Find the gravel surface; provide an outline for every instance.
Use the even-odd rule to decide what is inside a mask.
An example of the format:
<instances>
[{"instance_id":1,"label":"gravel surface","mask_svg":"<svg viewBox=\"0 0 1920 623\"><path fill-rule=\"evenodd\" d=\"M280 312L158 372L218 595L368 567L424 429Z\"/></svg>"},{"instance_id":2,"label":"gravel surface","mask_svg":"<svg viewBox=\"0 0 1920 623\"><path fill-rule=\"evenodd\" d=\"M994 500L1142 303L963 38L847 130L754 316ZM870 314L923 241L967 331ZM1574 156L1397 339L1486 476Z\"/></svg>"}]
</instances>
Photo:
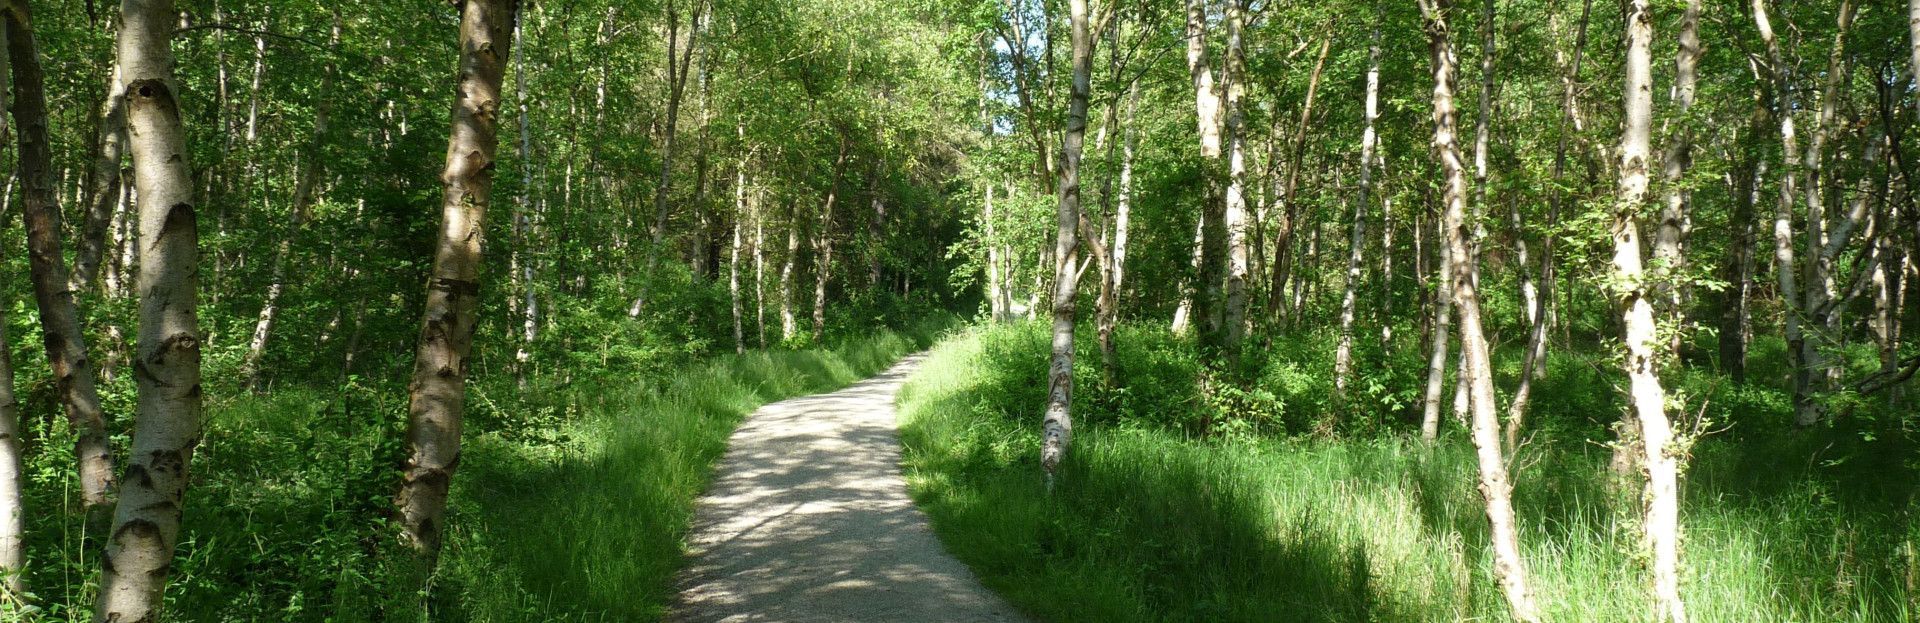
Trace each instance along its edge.
<instances>
[{"instance_id":1,"label":"gravel surface","mask_svg":"<svg viewBox=\"0 0 1920 623\"><path fill-rule=\"evenodd\" d=\"M701 498L689 543L693 560L680 579L680 602L670 620L688 622L1013 622L1025 619L977 581L965 565L948 555L910 499L899 470L900 451L893 408L897 391L921 358L913 355L882 374L836 392L788 400L762 407L739 427L707 493Z\"/></svg>"}]
</instances>

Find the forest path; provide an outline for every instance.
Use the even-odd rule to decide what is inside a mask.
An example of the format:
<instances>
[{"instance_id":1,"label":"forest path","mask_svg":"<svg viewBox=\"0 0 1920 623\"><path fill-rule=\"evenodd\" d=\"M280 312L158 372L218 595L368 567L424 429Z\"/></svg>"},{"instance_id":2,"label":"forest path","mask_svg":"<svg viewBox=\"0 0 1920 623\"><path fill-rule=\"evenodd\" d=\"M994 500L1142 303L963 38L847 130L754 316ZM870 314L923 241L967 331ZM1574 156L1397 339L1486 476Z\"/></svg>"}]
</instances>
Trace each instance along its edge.
<instances>
[{"instance_id":1,"label":"forest path","mask_svg":"<svg viewBox=\"0 0 1920 623\"><path fill-rule=\"evenodd\" d=\"M895 426L895 395L923 356L914 354L879 375L836 392L791 399L761 407L738 428L706 494L701 499L689 540L693 560L680 579L680 603L668 620L688 622L1013 622L1025 619L979 583L966 566L944 552L923 514L912 504L899 469L901 450Z\"/></svg>"}]
</instances>

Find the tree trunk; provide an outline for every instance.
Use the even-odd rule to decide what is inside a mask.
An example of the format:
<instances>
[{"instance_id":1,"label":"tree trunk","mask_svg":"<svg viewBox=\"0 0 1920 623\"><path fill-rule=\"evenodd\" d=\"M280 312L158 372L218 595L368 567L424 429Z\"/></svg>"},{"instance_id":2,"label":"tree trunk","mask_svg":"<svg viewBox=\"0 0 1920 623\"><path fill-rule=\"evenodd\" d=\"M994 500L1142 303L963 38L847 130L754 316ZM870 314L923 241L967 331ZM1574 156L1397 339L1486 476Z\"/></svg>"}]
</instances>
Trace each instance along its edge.
<instances>
[{"instance_id":1,"label":"tree trunk","mask_svg":"<svg viewBox=\"0 0 1920 623\"><path fill-rule=\"evenodd\" d=\"M982 218L987 248L987 291L989 299L990 315L993 322L1002 323L1010 320L1010 312L1006 290L1005 264L1006 260L1002 257L995 218L995 184L987 182L984 186L984 198Z\"/></svg>"},{"instance_id":2,"label":"tree trunk","mask_svg":"<svg viewBox=\"0 0 1920 623\"><path fill-rule=\"evenodd\" d=\"M1762 104L1749 117L1750 121L1745 134L1736 143L1740 153L1730 174L1733 199L1729 217L1731 228L1726 261L1721 268L1721 278L1727 285L1721 299L1721 314L1718 325L1718 351L1721 371L1737 384L1746 383L1750 295L1753 285L1754 245L1753 221L1760 203L1767 161L1761 154L1760 139L1770 118L1768 109Z\"/></svg>"},{"instance_id":3,"label":"tree trunk","mask_svg":"<svg viewBox=\"0 0 1920 623\"><path fill-rule=\"evenodd\" d=\"M1050 491L1059 467L1070 447L1072 422L1070 416L1078 272L1076 264L1077 232L1080 222L1080 168L1091 85L1091 63L1094 45L1088 17L1087 0L1069 0L1072 55L1072 71L1068 113L1062 142L1060 174L1057 178L1058 187L1055 289L1053 300L1052 343L1048 382L1048 398L1043 425L1042 464Z\"/></svg>"},{"instance_id":4,"label":"tree trunk","mask_svg":"<svg viewBox=\"0 0 1920 623\"><path fill-rule=\"evenodd\" d=\"M851 146L851 138L843 135L834 166L830 187L811 241L815 262L815 278L812 317L813 324L811 337L814 343L819 344L824 337L826 318L827 295L833 264L834 247L832 238L834 226L834 212L841 188L841 182Z\"/></svg>"},{"instance_id":5,"label":"tree trunk","mask_svg":"<svg viewBox=\"0 0 1920 623\"><path fill-rule=\"evenodd\" d=\"M1909 41L1910 55L1910 64L1909 69L1915 76L1920 76L1920 0L1908 0ZM1909 179L1907 182L1910 186L1914 181Z\"/></svg>"},{"instance_id":6,"label":"tree trunk","mask_svg":"<svg viewBox=\"0 0 1920 623\"><path fill-rule=\"evenodd\" d=\"M1774 96L1774 115L1779 123L1783 154L1783 165L1773 227L1775 272L1778 283L1778 294L1782 301L1782 323L1790 369L1792 398L1796 413L1796 423L1811 423L1819 420L1818 406L1812 401L1811 370L1807 356L1807 343L1801 325L1803 319L1792 228L1794 203L1797 195L1796 186L1801 175L1799 150L1793 114L1795 107L1789 69L1770 23L1765 0L1752 0L1752 11L1756 26L1767 50Z\"/></svg>"},{"instance_id":7,"label":"tree trunk","mask_svg":"<svg viewBox=\"0 0 1920 623\"><path fill-rule=\"evenodd\" d=\"M125 478L121 487L102 566L96 621L159 621L164 585L177 542L191 456L201 436L201 346L197 310L199 278L195 191L188 166L187 148L170 47L176 19L171 0L124 0L117 48L128 95L128 132L139 205L139 306L136 356L138 409Z\"/></svg>"},{"instance_id":8,"label":"tree trunk","mask_svg":"<svg viewBox=\"0 0 1920 623\"><path fill-rule=\"evenodd\" d=\"M14 376L9 348L0 348L0 575L0 586L4 587L6 600L11 603L25 603L28 598L24 575L25 571L24 473L19 403L14 392ZM5 323L0 321L0 344L6 343Z\"/></svg>"},{"instance_id":9,"label":"tree trunk","mask_svg":"<svg viewBox=\"0 0 1920 623\"><path fill-rule=\"evenodd\" d=\"M1453 282L1454 262L1450 252L1442 243L1437 264L1438 281L1437 285L1438 293L1432 300L1430 344L1430 353L1426 385L1423 401L1422 438L1429 443L1437 439L1441 418L1442 395L1445 385L1448 352L1452 335L1451 321L1453 314L1452 304L1454 299ZM1443 219L1435 222L1436 240L1443 242L1447 239L1446 223Z\"/></svg>"},{"instance_id":10,"label":"tree trunk","mask_svg":"<svg viewBox=\"0 0 1920 623\"><path fill-rule=\"evenodd\" d=\"M56 388L75 435L75 451L79 468L83 504L91 510L109 502L114 482L113 461L108 445L102 409L69 282L60 237L60 210L54 185L44 77L26 0L8 0L5 6L7 48L12 71L14 129L17 137L22 216L26 228L32 283L40 316L45 348Z\"/></svg>"},{"instance_id":11,"label":"tree trunk","mask_svg":"<svg viewBox=\"0 0 1920 623\"><path fill-rule=\"evenodd\" d=\"M1192 324L1193 304L1194 294L1200 286L1199 278L1195 277L1193 281L1181 290L1181 296L1172 320L1171 331L1176 334L1185 334ZM1205 218L1196 221L1191 258L1189 264L1193 275L1199 275L1204 261L1205 233Z\"/></svg>"},{"instance_id":12,"label":"tree trunk","mask_svg":"<svg viewBox=\"0 0 1920 623\"><path fill-rule=\"evenodd\" d=\"M883 279L882 273L883 265L882 259L885 248L885 229L887 221L887 202L880 190L880 172L877 164L870 174L868 189L870 209L867 234L868 286L874 293L878 293Z\"/></svg>"},{"instance_id":13,"label":"tree trunk","mask_svg":"<svg viewBox=\"0 0 1920 623\"><path fill-rule=\"evenodd\" d=\"M126 138L126 118L124 85L117 61L110 72L108 89L97 120L97 132L86 202L87 211L70 288L76 292L84 290L93 284L106 248L115 209L120 197L121 170Z\"/></svg>"},{"instance_id":14,"label":"tree trunk","mask_svg":"<svg viewBox=\"0 0 1920 623\"><path fill-rule=\"evenodd\" d=\"M747 200L747 177L748 157L743 156L737 166L735 180L735 208L729 248L728 273L728 283L732 321L733 336L737 353L744 354L746 350L743 322L744 311L740 288L740 267L743 221L748 211ZM739 127L739 133L744 139L744 127Z\"/></svg>"},{"instance_id":15,"label":"tree trunk","mask_svg":"<svg viewBox=\"0 0 1920 623\"><path fill-rule=\"evenodd\" d=\"M14 377L4 320L0 318L0 587L5 588L3 598L7 603L24 604L28 598L25 590L24 571L25 557L23 495L23 459L19 403L14 392ZM0 109L5 107L12 92L10 65L0 64ZM4 116L0 114L0 139L11 130ZM0 28L0 48L8 48L7 28ZM6 63L6 57L0 57L0 63Z\"/></svg>"},{"instance_id":16,"label":"tree trunk","mask_svg":"<svg viewBox=\"0 0 1920 623\"><path fill-rule=\"evenodd\" d=\"M1842 83L1846 70L1845 37L1854 16L1854 4L1849 0L1843 0L1839 5L1838 23L1830 53L1825 86L1806 154L1804 183L1806 210L1804 303L1801 308L1805 320L1815 327L1800 344L1802 366L1811 386L1815 384L1814 373L1820 375L1817 383L1820 389L1830 389L1838 379L1838 368L1827 362L1825 352L1831 345L1828 336L1838 328L1829 325L1828 304L1836 294L1832 268L1839 250L1829 253L1831 239L1844 241L1852 227L1844 234L1828 230L1825 165L1825 147L1834 130ZM1809 427L1824 418L1824 408L1809 395L1797 412L1796 425Z\"/></svg>"},{"instance_id":17,"label":"tree trunk","mask_svg":"<svg viewBox=\"0 0 1920 623\"><path fill-rule=\"evenodd\" d=\"M1122 154L1113 230L1113 243L1108 256L1109 267L1105 272L1108 283L1106 288L1113 300L1101 310L1101 315L1096 321L1106 378L1111 382L1117 365L1113 337L1118 321L1118 301L1124 291L1126 257L1130 239L1133 167L1138 137L1133 127L1139 101L1140 90L1130 84L1127 110L1123 123Z\"/></svg>"},{"instance_id":18,"label":"tree trunk","mask_svg":"<svg viewBox=\"0 0 1920 623\"><path fill-rule=\"evenodd\" d=\"M794 269L797 263L800 249L800 220L795 203L789 198L786 252L782 260L779 285L781 327L781 336L784 343L790 341L797 335L798 327L793 305Z\"/></svg>"},{"instance_id":19,"label":"tree trunk","mask_svg":"<svg viewBox=\"0 0 1920 623\"><path fill-rule=\"evenodd\" d=\"M1678 457L1686 451L1674 437L1666 411L1666 395L1659 377L1659 356L1656 351L1656 319L1645 281L1639 215L1648 195L1653 80L1651 66L1652 18L1647 0L1630 0L1626 17L1625 110L1624 132L1620 147L1619 188L1612 223L1614 282L1623 312L1625 366L1630 382L1628 397L1639 428L1638 440L1622 440L1622 447L1636 447L1644 454L1638 459L1647 479L1643 499L1643 539L1649 552L1654 594L1653 620L1665 623L1684 623L1687 618L1680 594ZM1683 68L1678 89L1688 89L1689 40L1696 36L1683 25L1680 55ZM1688 15L1697 20L1697 0L1689 4ZM1672 260L1678 261L1677 239L1674 244Z\"/></svg>"},{"instance_id":20,"label":"tree trunk","mask_svg":"<svg viewBox=\"0 0 1920 623\"><path fill-rule=\"evenodd\" d=\"M532 363L532 347L537 338L539 313L535 282L536 273L533 249L531 214L534 179L531 115L526 79L530 65L523 54L525 38L517 25L514 43L517 49L513 55L517 63L515 70L515 96L517 101L519 130L518 155L521 162L521 189L514 206L513 223L513 252L509 263L521 291L521 333L515 354L515 377L517 386L525 390Z\"/></svg>"},{"instance_id":21,"label":"tree trunk","mask_svg":"<svg viewBox=\"0 0 1920 623\"><path fill-rule=\"evenodd\" d=\"M1552 315L1549 305L1553 301L1556 273L1554 258L1556 236L1551 234L1559 225L1565 194L1561 188L1570 140L1570 129L1577 133L1581 126L1577 83L1583 59L1592 4L1591 0L1585 0L1576 30L1575 43L1569 62L1556 50L1556 64L1562 68L1562 105L1564 112L1557 123L1557 142L1550 172L1549 211L1546 230L1550 233L1542 238L1538 283L1538 293L1530 307L1528 342L1519 382L1509 406L1504 440L1509 450L1517 453L1529 406L1533 382L1546 378L1547 334ZM1558 40L1558 22L1554 21L1553 39Z\"/></svg>"},{"instance_id":22,"label":"tree trunk","mask_svg":"<svg viewBox=\"0 0 1920 623\"><path fill-rule=\"evenodd\" d=\"M768 348L765 293L766 271L766 259L764 250L765 234L764 193L756 195L753 212L753 224L754 228L752 248L754 267L754 290L755 318L758 346L763 349Z\"/></svg>"},{"instance_id":23,"label":"tree trunk","mask_svg":"<svg viewBox=\"0 0 1920 623\"><path fill-rule=\"evenodd\" d=\"M1315 65L1309 77L1308 87L1289 152L1281 199L1283 206L1273 252L1275 258L1271 275L1268 316L1277 321L1286 299L1287 284L1292 275L1292 238L1296 228L1299 210L1295 200L1299 172L1305 152L1305 146L1318 88L1329 53L1333 30L1328 23L1327 35L1323 37Z\"/></svg>"},{"instance_id":24,"label":"tree trunk","mask_svg":"<svg viewBox=\"0 0 1920 623\"><path fill-rule=\"evenodd\" d=\"M1372 200L1373 179L1372 170L1378 139L1374 126L1378 116L1381 39L1378 13L1372 29L1366 87L1359 185L1359 199L1353 210L1348 260L1340 316L1340 334L1335 359L1335 401L1344 401L1348 380L1352 366L1353 328L1358 287L1361 277L1361 267L1364 260L1365 234L1365 219ZM1391 246L1383 247L1383 255L1391 253Z\"/></svg>"},{"instance_id":25,"label":"tree trunk","mask_svg":"<svg viewBox=\"0 0 1920 623\"><path fill-rule=\"evenodd\" d=\"M1521 557L1511 489L1499 435L1489 350L1483 330L1476 284L1465 205L1466 180L1455 135L1454 84L1456 63L1446 20L1452 6L1450 0L1420 0L1431 45L1435 80L1433 94L1435 134L1434 144L1446 179L1445 189L1447 246L1455 264L1452 276L1454 295L1460 312L1462 348L1468 354L1472 383L1472 435L1479 459L1479 489L1483 495L1490 524L1493 553L1492 573L1516 620L1531 623L1541 620L1530 590L1526 565Z\"/></svg>"},{"instance_id":26,"label":"tree trunk","mask_svg":"<svg viewBox=\"0 0 1920 623\"><path fill-rule=\"evenodd\" d=\"M313 130L298 172L291 202L290 222L276 249L270 281L241 368L243 386L250 391L256 388L260 375L260 365L286 284L288 262L293 252L293 242L301 233L309 219L315 189L322 174L329 117L334 97L331 86L334 76L333 65L329 64L322 77L314 106ZM336 10L329 49L338 50L342 26L340 15Z\"/></svg>"},{"instance_id":27,"label":"tree trunk","mask_svg":"<svg viewBox=\"0 0 1920 623\"><path fill-rule=\"evenodd\" d=\"M1225 83L1225 136L1227 143L1227 182L1225 190L1224 223L1226 230L1227 264L1225 304L1223 314L1222 341L1228 353L1236 354L1247 327L1248 286L1249 276L1248 240L1250 224L1246 196L1245 131L1243 101L1248 77L1245 65L1244 18L1241 0L1226 0L1227 47L1223 79Z\"/></svg>"},{"instance_id":28,"label":"tree trunk","mask_svg":"<svg viewBox=\"0 0 1920 623\"><path fill-rule=\"evenodd\" d=\"M650 230L650 244L641 278L640 292L628 309L628 318L637 318L644 308L654 280L660 249L665 242L672 177L672 165L675 153L679 109L683 99L691 58L699 38L706 0L699 0L688 26L688 34L684 50L680 48L678 6L677 0L668 0L666 4L667 39L668 100L662 133L660 170L653 198L654 213Z\"/></svg>"},{"instance_id":29,"label":"tree trunk","mask_svg":"<svg viewBox=\"0 0 1920 623\"><path fill-rule=\"evenodd\" d=\"M410 451L396 501L408 542L423 556L430 568L442 542L450 483L459 461L465 385L477 316L484 216L489 204L498 138L496 109L499 103L519 0L465 0L461 8L459 76L446 164L441 180L444 185L441 227L426 298L410 391L408 438Z\"/></svg>"},{"instance_id":30,"label":"tree trunk","mask_svg":"<svg viewBox=\"0 0 1920 623\"><path fill-rule=\"evenodd\" d=\"M1186 291L1174 318L1174 332L1181 333L1197 319L1203 343L1218 337L1215 296L1219 288L1216 255L1213 249L1219 248L1225 225L1224 204L1220 202L1221 193L1215 171L1222 152L1223 99L1209 63L1206 8L1204 0L1187 0L1186 42L1188 67L1195 97L1198 122L1197 131L1200 140L1206 189L1195 243L1194 282Z\"/></svg>"},{"instance_id":31,"label":"tree trunk","mask_svg":"<svg viewBox=\"0 0 1920 623\"><path fill-rule=\"evenodd\" d=\"M1698 30L1700 0L1688 0L1680 25L1673 96L1675 108L1672 118L1677 125L1663 159L1662 176L1666 189L1653 249L1652 273L1655 277L1660 315L1672 326L1679 327L1683 318L1682 306L1685 295L1682 284L1683 252L1687 227L1690 191L1684 178L1692 164L1693 121L1688 117L1696 95L1697 68L1702 51ZM1676 354L1680 354L1686 331L1675 330L1668 348Z\"/></svg>"}]
</instances>

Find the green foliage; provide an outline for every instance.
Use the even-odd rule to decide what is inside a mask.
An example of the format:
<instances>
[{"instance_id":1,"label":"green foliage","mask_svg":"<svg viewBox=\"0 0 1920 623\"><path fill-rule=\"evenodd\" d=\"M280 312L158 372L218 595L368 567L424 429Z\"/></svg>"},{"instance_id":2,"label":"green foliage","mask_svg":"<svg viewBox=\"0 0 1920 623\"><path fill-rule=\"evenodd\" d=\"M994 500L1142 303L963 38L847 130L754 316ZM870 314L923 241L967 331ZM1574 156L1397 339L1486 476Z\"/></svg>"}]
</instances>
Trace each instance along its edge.
<instances>
[{"instance_id":1,"label":"green foliage","mask_svg":"<svg viewBox=\"0 0 1920 623\"><path fill-rule=\"evenodd\" d=\"M1040 478L1036 413L1043 397L1014 381L1044 370L1045 339L1037 324L975 328L940 345L903 392L901 420L910 486L948 548L1017 605L1044 620L1161 621L1266 621L1278 613L1302 621L1438 621L1504 618L1502 602L1492 579L1472 448L1456 438L1428 447L1405 438L1409 426L1388 417L1401 407L1355 399L1321 417L1381 422L1371 428L1343 423L1334 436L1251 435L1235 424L1202 439L1174 414L1199 412L1195 389L1157 394L1169 403L1127 403L1134 413L1165 413L1160 419L1122 418L1098 400L1076 401L1076 441L1051 495ZM1901 460L1920 446L1911 434L1870 441L1849 430L1791 434L1761 421L1789 422L1780 389L1735 385L1703 372L1675 381L1686 395L1698 396L1725 430L1705 437L1696 448L1685 489L1689 608L1701 620L1901 621L1916 612L1906 581L1916 567L1912 497L1920 488L1920 466ZM1536 433L1515 459L1522 541L1548 620L1637 621L1646 610L1641 565L1631 546L1637 504L1610 489L1604 447L1590 443L1614 417L1612 379L1583 354L1555 356L1537 393ZM1259 381L1210 405L1252 410L1235 416L1257 423L1270 408L1291 423L1293 410L1324 409L1329 366L1289 360L1284 342L1312 351L1313 337L1277 343ZM1121 350L1124 370L1180 344L1160 330L1154 349ZM1188 365L1162 383L1201 385L1201 367Z\"/></svg>"}]
</instances>

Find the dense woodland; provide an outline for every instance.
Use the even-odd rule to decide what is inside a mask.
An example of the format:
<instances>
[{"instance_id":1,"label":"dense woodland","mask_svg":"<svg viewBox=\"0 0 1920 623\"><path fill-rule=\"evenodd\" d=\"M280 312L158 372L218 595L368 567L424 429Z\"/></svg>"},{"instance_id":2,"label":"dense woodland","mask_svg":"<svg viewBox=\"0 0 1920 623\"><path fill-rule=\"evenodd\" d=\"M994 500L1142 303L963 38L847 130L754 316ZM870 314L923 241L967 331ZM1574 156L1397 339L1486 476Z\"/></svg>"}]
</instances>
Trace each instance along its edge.
<instances>
[{"instance_id":1,"label":"dense woodland","mask_svg":"<svg viewBox=\"0 0 1920 623\"><path fill-rule=\"evenodd\" d=\"M1910 621L1920 617L1920 291L1920 166L1907 143L1920 117L1920 1L1262 0L462 0L1 1L5 93L0 298L0 619L36 621L649 621L669 609L692 506L735 423L762 403L848 384L911 351L933 349L899 405L909 483L948 549L1038 620Z\"/></svg>"}]
</instances>

